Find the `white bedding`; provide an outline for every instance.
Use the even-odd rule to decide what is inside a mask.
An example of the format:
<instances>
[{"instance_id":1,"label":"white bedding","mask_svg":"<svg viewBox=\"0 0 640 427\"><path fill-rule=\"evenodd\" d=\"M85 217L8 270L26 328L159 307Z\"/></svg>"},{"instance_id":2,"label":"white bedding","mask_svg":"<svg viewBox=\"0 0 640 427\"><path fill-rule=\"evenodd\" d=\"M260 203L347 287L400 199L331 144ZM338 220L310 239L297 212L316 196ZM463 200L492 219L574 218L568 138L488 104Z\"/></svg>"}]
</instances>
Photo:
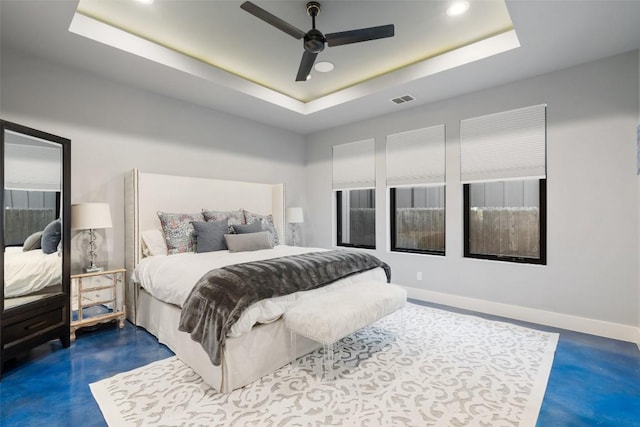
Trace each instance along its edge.
<instances>
[{"instance_id":1,"label":"white bedding","mask_svg":"<svg viewBox=\"0 0 640 427\"><path fill-rule=\"evenodd\" d=\"M145 258L139 263L133 274L133 280L139 283L153 296L161 301L182 307L191 290L197 281L206 273L212 269L234 264L313 252L323 251L327 249L296 247L281 245L270 249L256 251L231 253L227 251L220 251L197 254L189 253L153 256ZM278 319L291 304L302 299L306 299L322 293L328 292L332 289L365 280L386 281L386 276L382 268L378 268L343 279L323 288L272 298L255 303L246 310L230 331L229 337L238 337L249 332L256 323L269 323Z\"/></svg>"},{"instance_id":2,"label":"white bedding","mask_svg":"<svg viewBox=\"0 0 640 427\"><path fill-rule=\"evenodd\" d=\"M5 284L4 295L7 298L15 297L30 294L52 285L60 284L62 279L62 259L59 253L46 254L40 250L26 251L28 252L16 251L6 251L4 254L4 280Z\"/></svg>"}]
</instances>

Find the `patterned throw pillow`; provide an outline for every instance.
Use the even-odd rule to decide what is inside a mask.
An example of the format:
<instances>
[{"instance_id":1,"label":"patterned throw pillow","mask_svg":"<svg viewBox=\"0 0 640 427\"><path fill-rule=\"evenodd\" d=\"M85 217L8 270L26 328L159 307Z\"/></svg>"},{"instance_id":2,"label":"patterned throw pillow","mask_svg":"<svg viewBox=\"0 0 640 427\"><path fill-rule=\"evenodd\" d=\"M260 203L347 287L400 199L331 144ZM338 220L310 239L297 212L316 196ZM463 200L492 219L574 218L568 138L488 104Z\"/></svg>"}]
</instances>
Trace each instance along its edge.
<instances>
[{"instance_id":1,"label":"patterned throw pillow","mask_svg":"<svg viewBox=\"0 0 640 427\"><path fill-rule=\"evenodd\" d=\"M195 244L194 228L191 223L193 221L203 221L203 215L200 213L187 214L181 213L172 213L156 212L160 220L167 245L168 255L187 252L194 252Z\"/></svg>"},{"instance_id":2,"label":"patterned throw pillow","mask_svg":"<svg viewBox=\"0 0 640 427\"><path fill-rule=\"evenodd\" d=\"M256 221L260 221L262 225L262 230L269 231L269 239L272 246L279 245L279 240L277 232L274 225L273 218L272 214L266 215L262 215L243 210L244 214L245 221L248 225Z\"/></svg>"},{"instance_id":3,"label":"patterned throw pillow","mask_svg":"<svg viewBox=\"0 0 640 427\"><path fill-rule=\"evenodd\" d=\"M232 228L233 225L239 225L246 224L244 214L242 210L232 211L221 211L209 210L203 209L202 211L205 221L217 221L228 220L228 224L229 228L228 233L233 233L234 232Z\"/></svg>"}]
</instances>

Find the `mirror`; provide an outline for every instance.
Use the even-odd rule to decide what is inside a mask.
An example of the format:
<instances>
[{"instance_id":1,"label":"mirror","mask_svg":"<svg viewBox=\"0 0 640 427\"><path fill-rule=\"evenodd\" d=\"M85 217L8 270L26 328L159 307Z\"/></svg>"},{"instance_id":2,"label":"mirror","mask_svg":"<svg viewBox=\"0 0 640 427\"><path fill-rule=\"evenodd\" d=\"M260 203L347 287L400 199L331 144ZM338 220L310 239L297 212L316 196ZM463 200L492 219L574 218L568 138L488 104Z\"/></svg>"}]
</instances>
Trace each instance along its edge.
<instances>
[{"instance_id":1,"label":"mirror","mask_svg":"<svg viewBox=\"0 0 640 427\"><path fill-rule=\"evenodd\" d=\"M69 189L69 140L2 120L2 180L3 184L2 203L2 221L3 267L2 312L24 308L52 297L68 294L69 258L69 224L68 215L70 202Z\"/></svg>"}]
</instances>

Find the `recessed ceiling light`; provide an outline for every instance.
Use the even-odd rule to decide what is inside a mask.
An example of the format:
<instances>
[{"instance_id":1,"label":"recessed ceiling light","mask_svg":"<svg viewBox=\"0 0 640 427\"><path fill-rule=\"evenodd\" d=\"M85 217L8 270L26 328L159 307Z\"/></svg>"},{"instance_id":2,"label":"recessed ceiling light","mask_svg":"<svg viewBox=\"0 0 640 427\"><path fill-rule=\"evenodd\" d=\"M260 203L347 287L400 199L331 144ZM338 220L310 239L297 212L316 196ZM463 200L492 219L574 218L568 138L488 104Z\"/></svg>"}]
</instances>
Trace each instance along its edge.
<instances>
[{"instance_id":1,"label":"recessed ceiling light","mask_svg":"<svg viewBox=\"0 0 640 427\"><path fill-rule=\"evenodd\" d=\"M324 62L320 62L316 63L314 67L316 71L321 72L329 72L333 70L335 65L330 62L322 61Z\"/></svg>"},{"instance_id":2,"label":"recessed ceiling light","mask_svg":"<svg viewBox=\"0 0 640 427\"><path fill-rule=\"evenodd\" d=\"M470 5L468 1L457 1L453 3L447 8L446 13L449 16L457 16L463 14L469 9Z\"/></svg>"},{"instance_id":3,"label":"recessed ceiling light","mask_svg":"<svg viewBox=\"0 0 640 427\"><path fill-rule=\"evenodd\" d=\"M145 4L150 4L154 3L154 0L136 0L139 2Z\"/></svg>"}]
</instances>

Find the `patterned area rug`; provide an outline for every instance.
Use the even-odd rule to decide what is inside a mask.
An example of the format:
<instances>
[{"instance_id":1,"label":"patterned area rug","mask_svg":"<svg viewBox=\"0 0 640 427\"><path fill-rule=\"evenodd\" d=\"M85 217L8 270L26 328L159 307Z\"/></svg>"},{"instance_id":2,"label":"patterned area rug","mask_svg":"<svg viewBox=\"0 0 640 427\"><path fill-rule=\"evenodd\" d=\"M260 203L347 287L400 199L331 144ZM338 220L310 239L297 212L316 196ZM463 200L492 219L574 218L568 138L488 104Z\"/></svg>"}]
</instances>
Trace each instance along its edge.
<instances>
[{"instance_id":1,"label":"patterned area rug","mask_svg":"<svg viewBox=\"0 0 640 427\"><path fill-rule=\"evenodd\" d=\"M405 308L340 341L336 348L334 377L323 379L314 369L322 360L322 349L318 350L241 389L225 395L213 390L196 374L175 356L89 385L109 426L171 425L236 426L326 426L535 426L555 352L558 335L436 309L409 304Z\"/></svg>"}]
</instances>

